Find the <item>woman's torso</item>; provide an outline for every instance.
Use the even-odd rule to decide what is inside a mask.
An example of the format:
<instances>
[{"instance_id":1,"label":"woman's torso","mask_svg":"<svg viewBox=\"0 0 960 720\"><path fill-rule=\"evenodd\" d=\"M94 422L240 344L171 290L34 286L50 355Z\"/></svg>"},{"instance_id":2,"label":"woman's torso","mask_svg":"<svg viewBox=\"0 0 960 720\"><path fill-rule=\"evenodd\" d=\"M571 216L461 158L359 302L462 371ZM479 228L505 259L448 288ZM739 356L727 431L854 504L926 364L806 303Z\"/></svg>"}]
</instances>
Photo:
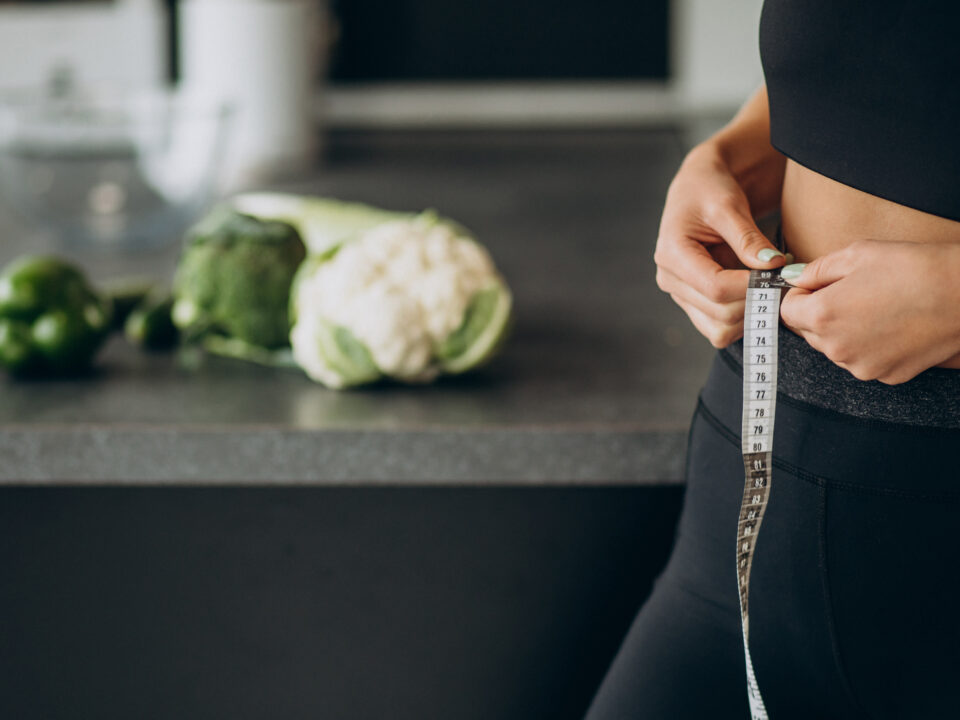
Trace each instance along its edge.
<instances>
[{"instance_id":1,"label":"woman's torso","mask_svg":"<svg viewBox=\"0 0 960 720\"><path fill-rule=\"evenodd\" d=\"M789 158L783 192L783 231L789 247L799 261L807 261L862 238L925 242L960 241L960 56L955 35L960 24L960 3L950 0L765 0L761 17L759 40L769 100L772 144Z\"/></svg>"},{"instance_id":2,"label":"woman's torso","mask_svg":"<svg viewBox=\"0 0 960 720\"><path fill-rule=\"evenodd\" d=\"M960 222L928 213L869 194L824 176L788 159L781 201L782 227L788 250L795 256L797 262L806 262L862 239L920 242L960 242Z\"/></svg>"}]
</instances>

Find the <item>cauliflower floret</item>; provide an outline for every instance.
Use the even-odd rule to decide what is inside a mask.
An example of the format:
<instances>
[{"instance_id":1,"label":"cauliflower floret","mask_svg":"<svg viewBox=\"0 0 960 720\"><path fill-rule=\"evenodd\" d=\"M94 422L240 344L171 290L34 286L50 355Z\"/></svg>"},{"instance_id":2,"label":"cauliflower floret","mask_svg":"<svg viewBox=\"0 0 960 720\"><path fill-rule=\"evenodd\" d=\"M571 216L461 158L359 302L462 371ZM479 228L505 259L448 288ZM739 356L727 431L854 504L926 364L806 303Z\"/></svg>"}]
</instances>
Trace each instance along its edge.
<instances>
[{"instance_id":1,"label":"cauliflower floret","mask_svg":"<svg viewBox=\"0 0 960 720\"><path fill-rule=\"evenodd\" d=\"M369 352L370 357L381 373L406 381L428 381L440 372L433 357L434 349L462 324L469 303L476 293L499 280L489 254L472 239L458 235L454 228L428 217L387 222L366 231L323 264L311 268L309 275L298 280L296 302L298 318L290 337L297 361L323 383L336 387L342 379L331 377L336 374L314 339L322 323L347 329Z\"/></svg>"},{"instance_id":2,"label":"cauliflower floret","mask_svg":"<svg viewBox=\"0 0 960 720\"><path fill-rule=\"evenodd\" d=\"M414 380L421 376L430 361L432 346L430 338L423 328L422 311L415 300L396 286L386 283L372 285L329 311L327 316L334 324L348 328L369 350L376 365L384 372L399 379Z\"/></svg>"}]
</instances>

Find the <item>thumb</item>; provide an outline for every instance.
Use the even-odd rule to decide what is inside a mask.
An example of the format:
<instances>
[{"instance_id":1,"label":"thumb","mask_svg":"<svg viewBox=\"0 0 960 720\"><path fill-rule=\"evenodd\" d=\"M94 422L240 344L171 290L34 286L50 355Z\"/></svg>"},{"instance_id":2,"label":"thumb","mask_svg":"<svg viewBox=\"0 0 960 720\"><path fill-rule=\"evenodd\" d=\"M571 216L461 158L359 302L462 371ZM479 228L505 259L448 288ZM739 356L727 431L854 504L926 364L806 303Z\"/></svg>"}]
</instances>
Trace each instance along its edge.
<instances>
[{"instance_id":1,"label":"thumb","mask_svg":"<svg viewBox=\"0 0 960 720\"><path fill-rule=\"evenodd\" d=\"M837 281L849 273L843 258L846 256L835 252L820 257L806 264L800 263L787 266L782 273L782 277L795 287L811 291L820 289Z\"/></svg>"},{"instance_id":2,"label":"thumb","mask_svg":"<svg viewBox=\"0 0 960 720\"><path fill-rule=\"evenodd\" d=\"M726 208L713 219L714 229L720 234L745 267L757 269L768 269L781 266L785 261L784 254L775 247L759 229L750 214L748 208Z\"/></svg>"}]
</instances>

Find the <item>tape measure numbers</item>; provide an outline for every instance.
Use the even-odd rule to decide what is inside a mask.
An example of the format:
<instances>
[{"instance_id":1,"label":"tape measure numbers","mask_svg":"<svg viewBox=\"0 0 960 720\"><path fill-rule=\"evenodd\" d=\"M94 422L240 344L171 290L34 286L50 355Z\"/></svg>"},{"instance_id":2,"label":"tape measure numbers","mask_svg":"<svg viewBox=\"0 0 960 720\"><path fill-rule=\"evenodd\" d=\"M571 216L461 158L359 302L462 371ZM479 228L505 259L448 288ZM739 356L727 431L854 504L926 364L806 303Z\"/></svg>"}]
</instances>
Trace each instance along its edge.
<instances>
[{"instance_id":1,"label":"tape measure numbers","mask_svg":"<svg viewBox=\"0 0 960 720\"><path fill-rule=\"evenodd\" d=\"M744 318L743 370L742 450L745 470L745 482L739 517L737 539L737 573L749 703L753 720L769 720L756 679L749 650L749 580L756 543L771 489L773 437L777 386L777 350L780 302L783 289L793 287L780 277L780 270L752 270L749 277Z\"/></svg>"}]
</instances>

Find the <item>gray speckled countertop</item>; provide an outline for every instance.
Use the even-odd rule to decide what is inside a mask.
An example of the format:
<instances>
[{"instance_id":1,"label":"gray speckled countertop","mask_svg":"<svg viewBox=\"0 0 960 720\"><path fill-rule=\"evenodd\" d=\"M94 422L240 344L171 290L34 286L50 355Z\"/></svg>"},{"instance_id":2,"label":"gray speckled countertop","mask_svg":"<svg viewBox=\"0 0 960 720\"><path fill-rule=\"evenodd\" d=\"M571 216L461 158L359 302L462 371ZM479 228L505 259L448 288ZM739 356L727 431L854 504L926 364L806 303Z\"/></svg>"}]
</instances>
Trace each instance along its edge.
<instances>
[{"instance_id":1,"label":"gray speckled countertop","mask_svg":"<svg viewBox=\"0 0 960 720\"><path fill-rule=\"evenodd\" d=\"M315 177L279 188L357 199L398 209L437 207L471 227L488 246L514 290L517 310L513 336L499 360L474 375L416 388L387 385L344 393L326 390L295 371L266 369L223 359L211 359L192 371L179 366L170 355L143 355L114 339L91 377L67 381L0 382L0 483L205 484L546 484L675 483L681 480L686 427L713 352L655 285L651 259L664 192L683 152L679 133L666 129L614 132L337 134L332 137L327 159ZM96 276L147 271L163 276L170 272L177 250L173 248L127 257L67 249ZM0 262L26 249L65 251L42 239L27 240L13 218L3 216Z\"/></svg>"}]
</instances>

